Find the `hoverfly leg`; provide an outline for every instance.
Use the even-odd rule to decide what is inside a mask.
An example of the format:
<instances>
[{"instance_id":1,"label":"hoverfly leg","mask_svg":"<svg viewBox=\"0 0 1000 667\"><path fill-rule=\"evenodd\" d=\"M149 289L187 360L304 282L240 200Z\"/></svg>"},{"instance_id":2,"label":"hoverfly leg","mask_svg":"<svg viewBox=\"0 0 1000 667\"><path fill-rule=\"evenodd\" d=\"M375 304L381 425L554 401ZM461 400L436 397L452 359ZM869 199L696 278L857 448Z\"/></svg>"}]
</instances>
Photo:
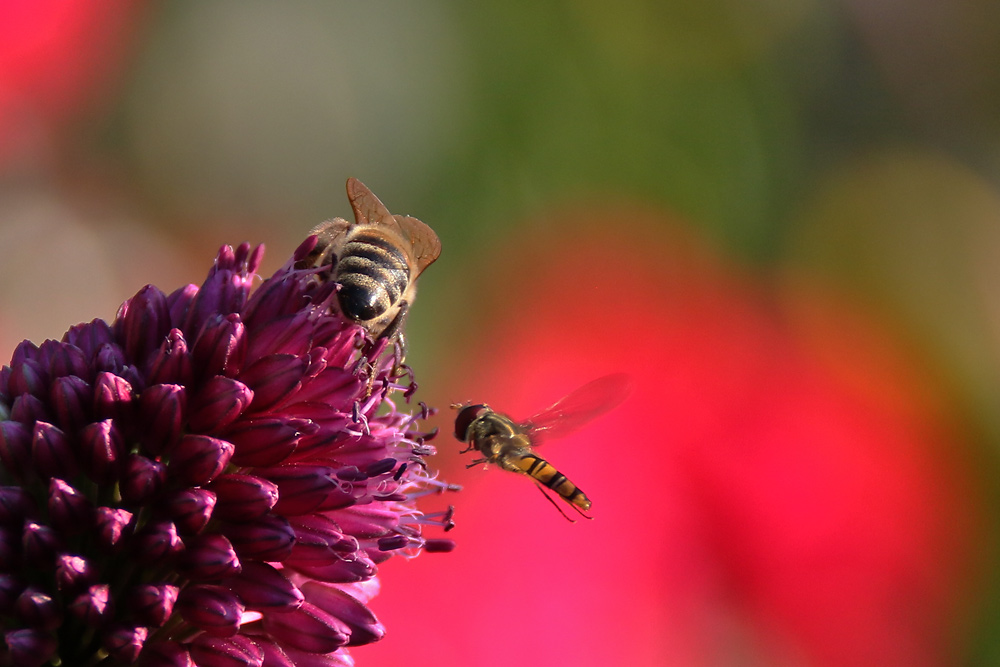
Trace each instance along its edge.
<instances>
[{"instance_id":1,"label":"hoverfly leg","mask_svg":"<svg viewBox=\"0 0 1000 667\"><path fill-rule=\"evenodd\" d=\"M544 497L554 506L565 519L572 523L576 523L576 521L568 516L557 502L550 497L548 493L546 493L543 487L540 483L536 481L535 484ZM585 518L591 518L590 516Z\"/></svg>"},{"instance_id":2,"label":"hoverfly leg","mask_svg":"<svg viewBox=\"0 0 1000 667\"><path fill-rule=\"evenodd\" d=\"M489 460L486 458L474 459L471 463L466 465L466 469L472 468L478 465L488 463ZM466 451L470 450L463 450L463 454Z\"/></svg>"}]
</instances>

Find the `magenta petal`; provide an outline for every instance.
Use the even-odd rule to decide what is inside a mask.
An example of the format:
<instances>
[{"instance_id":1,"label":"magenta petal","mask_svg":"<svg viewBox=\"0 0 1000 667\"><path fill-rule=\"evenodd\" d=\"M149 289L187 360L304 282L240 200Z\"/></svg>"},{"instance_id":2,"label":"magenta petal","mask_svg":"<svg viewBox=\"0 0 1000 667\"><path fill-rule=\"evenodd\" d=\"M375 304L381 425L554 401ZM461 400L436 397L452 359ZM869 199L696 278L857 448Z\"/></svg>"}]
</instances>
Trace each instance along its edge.
<instances>
[{"instance_id":1,"label":"magenta petal","mask_svg":"<svg viewBox=\"0 0 1000 667\"><path fill-rule=\"evenodd\" d=\"M196 664L200 666L211 667L262 667L264 658L263 650L247 637L237 635L230 638L222 638L206 636L198 637L191 643L190 652Z\"/></svg>"},{"instance_id":2,"label":"magenta petal","mask_svg":"<svg viewBox=\"0 0 1000 667\"><path fill-rule=\"evenodd\" d=\"M139 418L142 425L141 435L144 451L150 455L155 456L167 451L179 440L186 410L187 399L185 387L168 383L149 386L141 394L139 400Z\"/></svg>"},{"instance_id":3,"label":"magenta petal","mask_svg":"<svg viewBox=\"0 0 1000 667\"><path fill-rule=\"evenodd\" d=\"M228 441L203 435L185 435L175 449L172 450L170 463L168 467L168 474L181 483L192 486L200 486L208 483L222 472L228 464L236 447Z\"/></svg>"},{"instance_id":4,"label":"magenta petal","mask_svg":"<svg viewBox=\"0 0 1000 667\"><path fill-rule=\"evenodd\" d=\"M268 633L287 647L313 653L329 653L346 644L350 637L350 628L338 618L307 602L290 612L264 615L263 624Z\"/></svg>"},{"instance_id":5,"label":"magenta petal","mask_svg":"<svg viewBox=\"0 0 1000 667\"><path fill-rule=\"evenodd\" d=\"M359 552L356 556L348 560L338 559L319 561L286 562L289 568L317 580L332 583L353 583L366 580L374 576L377 571L377 567L371 559Z\"/></svg>"},{"instance_id":6,"label":"magenta petal","mask_svg":"<svg viewBox=\"0 0 1000 667\"><path fill-rule=\"evenodd\" d=\"M268 468L257 468L254 473L278 486L279 496L274 512L290 516L300 515L313 511L325 502L329 501L330 496L339 497L345 494L340 483L336 478L336 469L329 466L299 464Z\"/></svg>"},{"instance_id":7,"label":"magenta petal","mask_svg":"<svg viewBox=\"0 0 1000 667\"><path fill-rule=\"evenodd\" d=\"M182 589L175 608L186 622L198 628L213 637L230 637L238 632L241 618L245 608L236 595L230 591L218 586L208 585L195 585Z\"/></svg>"},{"instance_id":8,"label":"magenta petal","mask_svg":"<svg viewBox=\"0 0 1000 667\"><path fill-rule=\"evenodd\" d=\"M276 516L266 516L256 520L236 523L220 523L220 531L227 536L242 560L258 560L272 562L284 561L291 552L295 539L294 532L286 519Z\"/></svg>"},{"instance_id":9,"label":"magenta petal","mask_svg":"<svg viewBox=\"0 0 1000 667\"><path fill-rule=\"evenodd\" d=\"M186 385L191 381L193 374L192 358L183 334L180 329L175 328L170 331L154 356L151 363L148 378L149 384L173 384Z\"/></svg>"},{"instance_id":10,"label":"magenta petal","mask_svg":"<svg viewBox=\"0 0 1000 667\"><path fill-rule=\"evenodd\" d=\"M192 580L199 581L222 580L240 573L241 569L241 564L233 546L225 536L216 534L204 535L189 539L186 543L186 548L178 561L178 566L183 574Z\"/></svg>"},{"instance_id":11,"label":"magenta petal","mask_svg":"<svg viewBox=\"0 0 1000 667\"><path fill-rule=\"evenodd\" d=\"M52 424L42 421L37 421L32 436L32 458L37 473L43 478L60 477L68 479L72 478L77 474L78 466L71 444L64 431Z\"/></svg>"},{"instance_id":12,"label":"magenta petal","mask_svg":"<svg viewBox=\"0 0 1000 667\"><path fill-rule=\"evenodd\" d=\"M192 431L204 433L215 433L228 426L239 417L250 404L255 394L243 383L223 376L215 376L208 380L192 401L189 422Z\"/></svg>"},{"instance_id":13,"label":"magenta petal","mask_svg":"<svg viewBox=\"0 0 1000 667\"><path fill-rule=\"evenodd\" d=\"M301 587L307 601L344 622L350 629L349 646L367 644L381 639L385 633L385 628L377 619L367 606L340 589L316 582L307 582Z\"/></svg>"},{"instance_id":14,"label":"magenta petal","mask_svg":"<svg viewBox=\"0 0 1000 667\"><path fill-rule=\"evenodd\" d=\"M250 418L239 420L224 433L225 437L236 445L233 461L234 465L251 467L270 466L285 460L297 447L301 435L297 424L302 421L282 418Z\"/></svg>"},{"instance_id":15,"label":"magenta petal","mask_svg":"<svg viewBox=\"0 0 1000 667\"><path fill-rule=\"evenodd\" d=\"M128 600L128 608L131 614L144 625L156 628L166 623L172 613L179 594L179 588L173 585L165 584L141 585L129 593Z\"/></svg>"},{"instance_id":16,"label":"magenta petal","mask_svg":"<svg viewBox=\"0 0 1000 667\"><path fill-rule=\"evenodd\" d=\"M107 419L86 425L80 432L80 456L81 464L86 474L94 481L100 483L108 483L115 479L119 476L125 454L125 448L123 440L112 419Z\"/></svg>"},{"instance_id":17,"label":"magenta petal","mask_svg":"<svg viewBox=\"0 0 1000 667\"><path fill-rule=\"evenodd\" d=\"M217 497L215 512L220 519L236 521L254 519L264 516L274 507L278 499L278 486L268 480L246 474L226 474L218 477L212 482L210 487Z\"/></svg>"},{"instance_id":18,"label":"magenta petal","mask_svg":"<svg viewBox=\"0 0 1000 667\"><path fill-rule=\"evenodd\" d=\"M289 611L298 607L303 602L304 598L300 590L279 571L267 563L252 561L244 563L242 572L226 582L227 587L239 596L248 609L280 612Z\"/></svg>"},{"instance_id":19,"label":"magenta petal","mask_svg":"<svg viewBox=\"0 0 1000 667\"><path fill-rule=\"evenodd\" d=\"M245 327L238 314L232 313L224 316L218 315L208 321L202 329L195 342L192 351L194 365L199 377L205 378L215 375L235 376L242 365L246 350L246 334Z\"/></svg>"},{"instance_id":20,"label":"magenta petal","mask_svg":"<svg viewBox=\"0 0 1000 667\"><path fill-rule=\"evenodd\" d=\"M215 492L202 488L186 488L174 494L164 502L163 506L166 513L176 524L179 532L184 535L193 535L199 533L207 524L214 514L217 500Z\"/></svg>"},{"instance_id":21,"label":"magenta petal","mask_svg":"<svg viewBox=\"0 0 1000 667\"><path fill-rule=\"evenodd\" d=\"M266 356L251 365L239 374L240 380L253 389L255 400L253 408L255 412L261 412L271 407L279 401L291 396L298 389L307 369L307 362L301 357L285 354L275 354Z\"/></svg>"},{"instance_id":22,"label":"magenta petal","mask_svg":"<svg viewBox=\"0 0 1000 667\"><path fill-rule=\"evenodd\" d=\"M149 643L144 647L137 663L137 667L196 667L196 663L192 659L186 647L175 641L154 641ZM197 667L211 667L210 664Z\"/></svg>"},{"instance_id":23,"label":"magenta petal","mask_svg":"<svg viewBox=\"0 0 1000 667\"><path fill-rule=\"evenodd\" d=\"M57 648L57 642L51 634L37 629L22 629L5 632L5 641L8 655L10 659L10 664L20 667L40 667L54 655Z\"/></svg>"}]
</instances>

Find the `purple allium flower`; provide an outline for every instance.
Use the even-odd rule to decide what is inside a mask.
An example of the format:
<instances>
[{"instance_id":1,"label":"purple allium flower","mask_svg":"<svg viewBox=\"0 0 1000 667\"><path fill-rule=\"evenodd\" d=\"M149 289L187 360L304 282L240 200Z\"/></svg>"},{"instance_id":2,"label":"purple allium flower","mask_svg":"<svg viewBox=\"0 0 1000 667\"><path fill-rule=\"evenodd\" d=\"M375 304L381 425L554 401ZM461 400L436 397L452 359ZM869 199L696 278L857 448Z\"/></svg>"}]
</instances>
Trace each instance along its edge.
<instances>
[{"instance_id":1,"label":"purple allium flower","mask_svg":"<svg viewBox=\"0 0 1000 667\"><path fill-rule=\"evenodd\" d=\"M263 247L222 248L203 286L188 285L168 295L149 285L123 304L113 324L98 320L71 328L59 342L21 343L0 373L0 478L0 664L27 667L45 665L344 665L353 662L345 648L378 640L385 630L365 605L377 590L376 565L397 554L450 550L450 541L423 538L423 525L450 527L450 513L425 516L414 507L416 496L448 488L427 471L422 459L433 452L416 423L429 415L425 406L416 416L399 411L389 396L398 390L411 394L416 385L401 386L393 371L397 364L387 340L374 341L331 309L337 286L317 278L318 270L295 268L316 239L310 236L289 262L250 294Z\"/></svg>"}]
</instances>

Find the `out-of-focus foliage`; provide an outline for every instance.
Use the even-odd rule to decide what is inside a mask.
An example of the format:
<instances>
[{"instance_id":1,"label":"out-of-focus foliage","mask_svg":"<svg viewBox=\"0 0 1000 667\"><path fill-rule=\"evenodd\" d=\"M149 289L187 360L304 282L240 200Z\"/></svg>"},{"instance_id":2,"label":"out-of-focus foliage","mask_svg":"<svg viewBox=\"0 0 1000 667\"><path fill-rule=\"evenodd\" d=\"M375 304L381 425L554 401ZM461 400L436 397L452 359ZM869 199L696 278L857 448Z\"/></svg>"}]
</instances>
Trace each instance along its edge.
<instances>
[{"instance_id":1,"label":"out-of-focus foliage","mask_svg":"<svg viewBox=\"0 0 1000 667\"><path fill-rule=\"evenodd\" d=\"M637 376L651 372L651 350L666 350L656 373L712 356L686 356L673 339L650 338L649 319L694 316L669 304L677 291L702 284L697 276L679 279L644 297L645 309L627 308L637 274L626 252L582 266L568 262L567 237L606 238L609 247L638 249L666 266L685 261L674 227L698 239L737 288L727 299L779 329L788 293L823 317L805 318L826 373L853 388L823 397L869 395L855 414L867 433L916 443L912 455L881 459L920 473L899 476L898 515L925 510L914 493L930 482L921 462L945 456L956 496L942 506L964 530L964 549L992 556L995 536L985 528L1000 512L1000 497L986 493L1000 459L1000 6L992 0L881 2L862 0L652 0L474 3L438 0L359 3L184 1L156 4L46 0L29 4L0 0L0 244L0 348L56 334L82 319L106 316L145 283L200 282L200 267L222 243L266 241L271 259L286 256L314 223L348 213L342 184L349 175L362 179L393 209L431 223L443 241L443 258L426 272L409 323L410 361L435 402L517 399L519 385L552 400L600 365L596 349L571 344L582 328L624 351ZM953 634L941 655L989 665L1000 655L1000 587L993 567L982 567L968 597L947 571L921 580L954 584ZM774 665L770 640L792 631L780 604L768 609L733 581L718 580L724 618L752 634L746 662ZM491 585L497 542L513 539L523 553L560 551L544 534L495 535L480 517L463 523L459 496L459 548L476 549L473 569L449 573L473 590ZM620 502L600 490L607 459L583 456L571 462L595 503L596 522L571 527L581 542L622 545L611 516L599 508ZM566 376L531 371L543 356L525 355L502 376L512 337L530 330L529 296L550 304L532 345L566 347L558 362ZM461 478L497 490L488 505L510 531L538 520L504 498L519 481L491 471ZM841 433L844 461L859 465L840 414L802 409L804 433ZM783 393L747 382L730 406L760 395L759 415L780 415ZM769 473L779 489L802 470L735 467L736 482L754 487ZM654 404L637 433L615 439L617 460L649 459L629 448L660 412ZM532 286L550 265L565 266L571 290ZM720 549L736 573L771 571L751 568L725 532ZM707 390L686 396L688 412L705 411L707 428L718 404ZM707 363L687 369L708 383L734 369ZM666 481L698 485L682 468L656 461ZM780 517L796 530L829 525L804 513ZM459 471L458 444L441 437L446 467ZM736 317L729 345L758 336ZM900 555L880 568L935 567ZM775 515L742 516L746 536ZM588 316L560 327L560 314L579 306ZM405 566L387 576L388 587L405 587ZM780 349L802 333L762 338ZM942 561L961 567L960 539ZM470 618L479 613L474 597L457 601ZM926 619L927 597L913 601L915 619ZM431 622L415 602L414 627ZM870 502L890 513L873 483ZM929 422L896 418L904 416L930 410ZM843 341L880 340L862 351ZM678 613L665 589L662 613ZM869 336L849 336L852 321ZM672 443L669 419L659 436Z\"/></svg>"}]
</instances>

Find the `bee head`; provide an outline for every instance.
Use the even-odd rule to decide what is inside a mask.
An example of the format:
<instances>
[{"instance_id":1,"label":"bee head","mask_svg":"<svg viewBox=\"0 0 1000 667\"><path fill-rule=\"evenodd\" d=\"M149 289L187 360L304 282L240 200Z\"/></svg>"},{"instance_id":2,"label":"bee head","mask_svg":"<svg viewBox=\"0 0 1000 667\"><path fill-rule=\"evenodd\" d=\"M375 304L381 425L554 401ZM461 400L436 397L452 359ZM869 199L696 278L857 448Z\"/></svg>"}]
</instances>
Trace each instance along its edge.
<instances>
[{"instance_id":1,"label":"bee head","mask_svg":"<svg viewBox=\"0 0 1000 667\"><path fill-rule=\"evenodd\" d=\"M455 421L455 437L460 441L467 442L469 438L469 431L472 424L475 420L484 414L491 412L490 408L484 404L475 404L460 408Z\"/></svg>"}]
</instances>

